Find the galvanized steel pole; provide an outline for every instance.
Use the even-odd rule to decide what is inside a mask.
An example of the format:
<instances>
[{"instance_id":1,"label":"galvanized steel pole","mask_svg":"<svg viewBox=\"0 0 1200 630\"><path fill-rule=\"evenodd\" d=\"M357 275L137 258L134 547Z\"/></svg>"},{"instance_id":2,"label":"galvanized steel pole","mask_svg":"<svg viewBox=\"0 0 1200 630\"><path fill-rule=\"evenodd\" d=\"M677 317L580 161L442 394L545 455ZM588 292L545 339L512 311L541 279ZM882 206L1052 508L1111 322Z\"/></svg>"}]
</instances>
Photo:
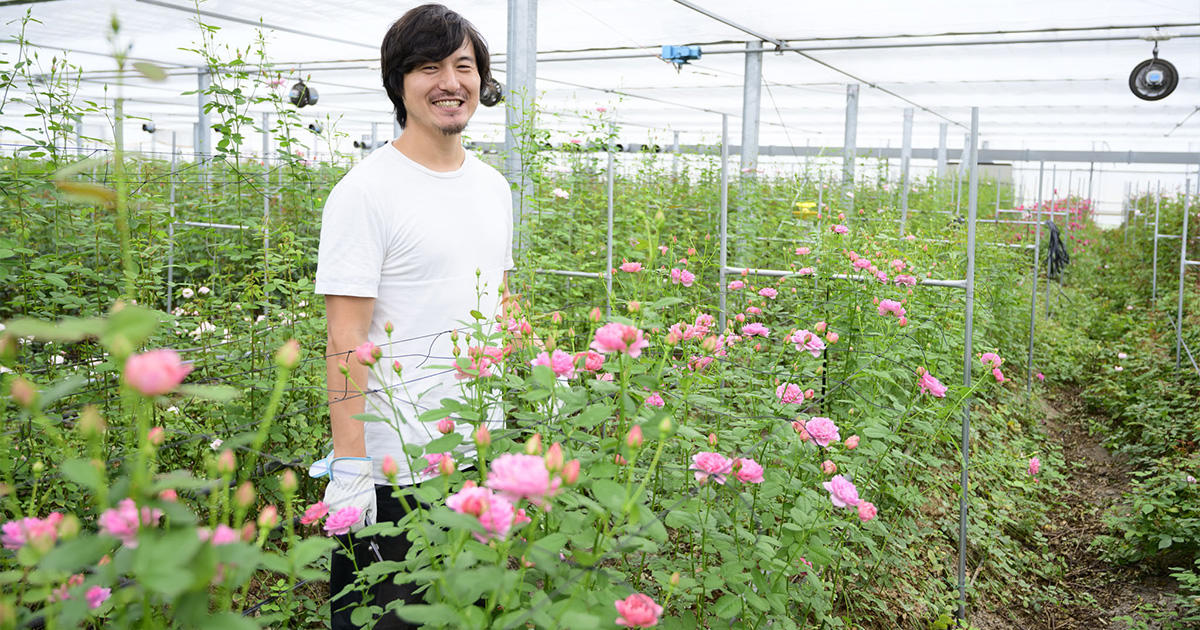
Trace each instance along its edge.
<instances>
[{"instance_id":1,"label":"galvanized steel pole","mask_svg":"<svg viewBox=\"0 0 1200 630\"><path fill-rule=\"evenodd\" d=\"M937 163L937 178L940 180L946 176L948 161L947 153L948 131L948 123L940 123L939 128L939 141L936 155Z\"/></svg>"},{"instance_id":2,"label":"galvanized steel pole","mask_svg":"<svg viewBox=\"0 0 1200 630\"><path fill-rule=\"evenodd\" d=\"M263 226L264 282L269 282L269 247L270 243L269 234L270 199L270 166L268 153L270 148L269 113L263 112L261 116L262 126L262 159L264 168L263 179ZM268 304L270 300L266 299L267 293L264 286L264 304Z\"/></svg>"},{"instance_id":3,"label":"galvanized steel pole","mask_svg":"<svg viewBox=\"0 0 1200 630\"><path fill-rule=\"evenodd\" d=\"M1039 181L1037 202L1034 257L1032 270L1033 282L1031 294L1031 303L1028 348L1027 365L1027 394L1031 393L1032 388L1034 340L1036 315L1036 306L1039 271L1041 218L1042 184L1044 176L1044 161L1039 163Z\"/></svg>"},{"instance_id":4,"label":"galvanized steel pole","mask_svg":"<svg viewBox=\"0 0 1200 630\"><path fill-rule=\"evenodd\" d=\"M903 236L905 231L908 211L910 180L910 165L912 153L912 132L914 108L905 108L903 112L903 121L900 175L901 201L900 236Z\"/></svg>"},{"instance_id":5,"label":"galvanized steel pole","mask_svg":"<svg viewBox=\"0 0 1200 630\"><path fill-rule=\"evenodd\" d=\"M1183 217L1181 237L1179 274L1178 285L1177 311L1175 320L1176 332L1175 366L1177 370L1180 368L1181 360L1182 332L1182 321L1185 278L1187 267L1187 251L1188 229L1190 206L1191 182L1190 178L1185 178ZM1198 187L1200 187L1200 176L1197 180Z\"/></svg>"},{"instance_id":6,"label":"galvanized steel pole","mask_svg":"<svg viewBox=\"0 0 1200 630\"><path fill-rule=\"evenodd\" d=\"M746 49L744 63L742 117L740 167L743 173L749 172L757 167L761 102L762 70L762 42L752 41L746 43Z\"/></svg>"},{"instance_id":7,"label":"galvanized steel pole","mask_svg":"<svg viewBox=\"0 0 1200 630\"><path fill-rule=\"evenodd\" d=\"M1161 180L1157 187L1157 191L1155 203L1155 217L1153 227L1153 243L1152 247L1153 251L1152 258L1152 288L1151 301L1156 303L1157 297L1157 267L1159 232L1160 210L1161 194Z\"/></svg>"},{"instance_id":8,"label":"galvanized steel pole","mask_svg":"<svg viewBox=\"0 0 1200 630\"><path fill-rule=\"evenodd\" d=\"M168 226L167 251L168 255L167 270L167 312L173 311L174 239L176 211L175 207L176 193L176 163L177 132L172 129L172 141L169 192L169 207L170 219Z\"/></svg>"},{"instance_id":9,"label":"galvanized steel pole","mask_svg":"<svg viewBox=\"0 0 1200 630\"><path fill-rule=\"evenodd\" d=\"M975 249L978 185L978 162L979 107L971 107L971 129L968 154L970 159L969 168L967 233L967 255L963 379L964 387L971 387L975 256ZM958 619L966 621L966 568L969 474L970 428L970 397L963 401L962 438L962 452L958 574L959 602Z\"/></svg>"},{"instance_id":10,"label":"galvanized steel pole","mask_svg":"<svg viewBox=\"0 0 1200 630\"><path fill-rule=\"evenodd\" d=\"M859 84L854 84L847 85L843 151L843 165L842 184L843 188L852 188L854 184L856 149L857 121L859 93Z\"/></svg>"},{"instance_id":11,"label":"galvanized steel pole","mask_svg":"<svg viewBox=\"0 0 1200 630\"><path fill-rule=\"evenodd\" d=\"M719 299L719 330L723 335L726 327L727 313L727 296L726 269L728 262L728 160L729 153L728 138L728 114L721 114L722 125L721 158L720 171L721 175L720 196L719 239L720 244Z\"/></svg>"},{"instance_id":12,"label":"galvanized steel pole","mask_svg":"<svg viewBox=\"0 0 1200 630\"><path fill-rule=\"evenodd\" d=\"M607 234L606 238L607 248L607 253L606 257L607 263L605 274L606 280L606 317L611 317L612 311L613 278L614 258L614 196L615 164L612 143L609 143L607 154Z\"/></svg>"},{"instance_id":13,"label":"galvanized steel pole","mask_svg":"<svg viewBox=\"0 0 1200 630\"><path fill-rule=\"evenodd\" d=\"M507 84L505 92L506 115L505 145L504 143L506 174L512 187L512 203L514 234L514 254L518 254L521 248L520 231L526 200L533 196L532 181L526 176L523 149L529 148L526 136L527 129L532 123L536 92L536 54L537 0L507 0L507 51L505 68Z\"/></svg>"}]
</instances>

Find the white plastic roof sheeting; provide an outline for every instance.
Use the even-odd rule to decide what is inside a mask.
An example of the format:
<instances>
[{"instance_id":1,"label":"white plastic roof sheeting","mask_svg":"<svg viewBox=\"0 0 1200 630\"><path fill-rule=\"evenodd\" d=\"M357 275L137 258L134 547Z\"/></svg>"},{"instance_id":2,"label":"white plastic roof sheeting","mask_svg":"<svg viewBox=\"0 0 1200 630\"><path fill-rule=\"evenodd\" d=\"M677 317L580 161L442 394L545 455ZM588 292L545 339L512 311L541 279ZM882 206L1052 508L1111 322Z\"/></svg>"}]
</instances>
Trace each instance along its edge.
<instances>
[{"instance_id":1,"label":"white plastic roof sheeting","mask_svg":"<svg viewBox=\"0 0 1200 630\"><path fill-rule=\"evenodd\" d=\"M814 57L861 79L857 146L900 146L903 100L870 86L879 86L917 103L913 146L936 147L939 122L952 121L949 146L960 148L971 105L980 106L982 138L993 148L1194 151L1200 149L1200 113L1188 118L1200 105L1200 3L1195 0L915 0L904 2L862 0L822 3L769 0L697 0L699 6L757 33L813 49L889 44L901 47L811 52ZM558 141L577 134L602 117L622 124L622 139L669 144L675 130L685 144L717 141L721 117L704 109L730 113L731 142L739 142L745 41L758 39L671 0L540 0L537 7L538 89L544 124ZM261 19L269 62L289 77L281 91L302 75L320 91L320 104L300 110L303 118L336 119L338 128L356 140L375 124L379 138L391 136L391 109L379 81L378 45L390 22L419 2L211 0L199 4L204 22L221 28L212 35L224 60L254 44ZM161 131L177 130L180 145L190 145L197 98L180 94L196 88L195 69L203 60L193 51L202 41L193 3L183 0L50 0L29 4L0 3L7 38L0 51L11 62L20 18L28 9L39 22L27 25L24 38L37 46L43 63L62 50L85 74L78 96L99 99L115 95L106 29L115 11L133 57L155 60L173 75L164 84L126 77L127 112L153 119ZM848 76L792 52L774 52L769 43L764 54L760 145L841 146ZM1126 87L1131 67L1149 57L1153 43L1144 39L915 47L919 43L1145 37L1173 35L1159 44L1160 56L1174 63L1181 76L1176 92L1160 102L1140 101ZM494 54L496 75L502 81L508 10L503 0L445 0L480 29ZM504 133L504 107L481 108L467 133L473 140L498 141ZM703 44L706 55L680 70L653 56L664 44ZM84 121L85 133L100 136L104 119ZM552 59L639 54L645 57L562 61ZM146 137L127 135L149 148ZM256 63L253 51L242 59ZM163 132L153 141L162 148Z\"/></svg>"}]
</instances>

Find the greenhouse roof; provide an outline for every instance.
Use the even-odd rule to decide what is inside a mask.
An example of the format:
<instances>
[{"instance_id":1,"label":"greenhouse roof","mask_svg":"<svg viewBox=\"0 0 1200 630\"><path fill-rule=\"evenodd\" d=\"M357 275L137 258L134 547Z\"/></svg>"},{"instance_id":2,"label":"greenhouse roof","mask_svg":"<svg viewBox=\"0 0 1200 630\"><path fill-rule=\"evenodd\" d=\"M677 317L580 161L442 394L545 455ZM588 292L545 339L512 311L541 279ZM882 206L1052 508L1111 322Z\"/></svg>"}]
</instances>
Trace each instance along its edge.
<instances>
[{"instance_id":1,"label":"greenhouse roof","mask_svg":"<svg viewBox=\"0 0 1200 630\"><path fill-rule=\"evenodd\" d=\"M600 121L597 106L622 125L631 142L649 138L665 143L679 130L684 144L716 141L721 130L719 112L740 115L745 42L768 36L806 53L764 46L760 144L841 146L848 83L862 83L858 122L858 146L899 146L903 108L915 106L914 147L935 147L940 123L950 121L951 147L960 147L971 106L980 106L982 137L993 148L1194 151L1200 144L1200 62L1200 5L1194 0L1057 0L955 1L796 3L761 0L700 0L699 5L729 24L671 0L543 0L537 6L538 86L545 125L562 139ZM267 60L288 78L282 89L301 76L320 91L320 103L301 111L302 116L341 117L340 127L356 138L376 123L390 134L390 105L378 83L378 44L391 21L417 2L210 0L199 5L221 58L258 62L253 46L261 20ZM78 96L99 99L115 94L106 28L115 11L133 57L155 61L170 70L166 83L127 77L128 112L154 119L160 129L174 129L189 142L197 97L180 95L195 88L201 36L193 3L182 0L16 0L0 3L0 18L14 37L27 10L38 21L26 24L24 38L38 47L42 73L60 48L85 72ZM1157 35L1160 55L1174 63L1181 77L1176 92L1162 101L1139 101L1126 86L1133 65L1149 57ZM451 0L446 2L478 26L491 46L501 82L507 31L506 2ZM504 128L504 108L482 109L468 133L476 140L499 140ZM662 45L700 44L704 56L678 69L657 57ZM10 37L0 48L12 60L16 46ZM729 121L735 143L741 120Z\"/></svg>"}]
</instances>

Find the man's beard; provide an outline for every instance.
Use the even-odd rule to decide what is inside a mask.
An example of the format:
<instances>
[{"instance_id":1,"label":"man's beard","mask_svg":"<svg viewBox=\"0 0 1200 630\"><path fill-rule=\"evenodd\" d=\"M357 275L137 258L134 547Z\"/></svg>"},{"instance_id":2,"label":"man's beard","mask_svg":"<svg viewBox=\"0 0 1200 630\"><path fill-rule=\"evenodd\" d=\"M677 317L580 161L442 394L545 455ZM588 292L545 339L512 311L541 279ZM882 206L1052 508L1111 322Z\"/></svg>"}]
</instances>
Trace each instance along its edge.
<instances>
[{"instance_id":1,"label":"man's beard","mask_svg":"<svg viewBox=\"0 0 1200 630\"><path fill-rule=\"evenodd\" d=\"M460 134L464 131L467 125L465 123L439 127L440 130L444 136L452 136Z\"/></svg>"}]
</instances>

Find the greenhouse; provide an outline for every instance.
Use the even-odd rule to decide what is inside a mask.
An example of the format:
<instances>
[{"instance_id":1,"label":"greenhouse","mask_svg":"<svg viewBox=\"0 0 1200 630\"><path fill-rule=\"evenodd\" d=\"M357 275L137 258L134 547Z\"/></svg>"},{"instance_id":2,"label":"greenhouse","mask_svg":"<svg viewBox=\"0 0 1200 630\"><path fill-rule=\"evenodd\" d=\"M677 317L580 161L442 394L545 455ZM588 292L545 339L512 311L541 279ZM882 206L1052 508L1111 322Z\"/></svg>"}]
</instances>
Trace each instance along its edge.
<instances>
[{"instance_id":1,"label":"greenhouse","mask_svg":"<svg viewBox=\"0 0 1200 630\"><path fill-rule=\"evenodd\" d=\"M0 433L0 628L566 628L1195 629L1200 627L1200 17L1196 0L838 3L695 0L446 0L446 4L241 0L0 0Z\"/></svg>"}]
</instances>

